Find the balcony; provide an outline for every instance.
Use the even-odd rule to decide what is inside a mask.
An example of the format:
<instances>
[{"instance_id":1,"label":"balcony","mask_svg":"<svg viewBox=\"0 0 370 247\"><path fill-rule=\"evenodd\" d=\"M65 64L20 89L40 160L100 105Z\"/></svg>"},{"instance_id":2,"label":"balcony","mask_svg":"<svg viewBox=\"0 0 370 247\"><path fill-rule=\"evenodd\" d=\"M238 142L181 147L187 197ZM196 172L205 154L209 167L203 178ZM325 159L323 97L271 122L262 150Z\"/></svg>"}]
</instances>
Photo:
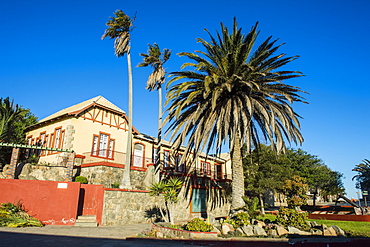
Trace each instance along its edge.
<instances>
[{"instance_id":1,"label":"balcony","mask_svg":"<svg viewBox=\"0 0 370 247\"><path fill-rule=\"evenodd\" d=\"M126 162L126 153L114 151L102 150L95 150L97 151L83 153L84 159L81 164L84 165L88 164L105 163L109 163L113 164L124 165ZM153 159L139 156L132 155L132 163L131 167L134 168L147 168L148 164L152 164L152 160Z\"/></svg>"}]
</instances>

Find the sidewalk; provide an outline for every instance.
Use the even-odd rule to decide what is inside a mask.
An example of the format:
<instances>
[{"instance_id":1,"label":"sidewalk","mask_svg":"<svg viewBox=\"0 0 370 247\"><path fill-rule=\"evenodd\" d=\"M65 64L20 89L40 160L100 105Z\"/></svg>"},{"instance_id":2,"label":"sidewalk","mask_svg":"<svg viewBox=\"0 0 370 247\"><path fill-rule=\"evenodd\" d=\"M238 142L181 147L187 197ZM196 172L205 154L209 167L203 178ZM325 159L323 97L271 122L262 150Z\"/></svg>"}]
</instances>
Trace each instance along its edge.
<instances>
[{"instance_id":1,"label":"sidewalk","mask_svg":"<svg viewBox=\"0 0 370 247\"><path fill-rule=\"evenodd\" d=\"M44 227L37 227L15 228L0 227L0 247L16 246L23 247L67 247L71 246L88 247L108 247L121 246L138 247L159 246L168 247L166 246L187 247L189 246L198 247L210 246L215 247L243 247L247 246L266 247L288 247L293 245L297 246L312 247L345 247L347 246L366 247L370 246L370 239L322 238L267 239L259 238L239 238L211 240L161 239L146 239L134 238L139 234L144 231L151 229L151 224L132 224L134 225L116 226L84 227L48 225Z\"/></svg>"},{"instance_id":2,"label":"sidewalk","mask_svg":"<svg viewBox=\"0 0 370 247\"><path fill-rule=\"evenodd\" d=\"M0 232L22 233L29 234L38 234L45 235L64 236L81 237L98 238L126 239L128 237L134 237L138 234L144 231L151 229L151 224L135 224L120 226L110 226L88 227L62 226L63 225L47 225L43 227L34 227L16 228L0 227Z\"/></svg>"}]
</instances>

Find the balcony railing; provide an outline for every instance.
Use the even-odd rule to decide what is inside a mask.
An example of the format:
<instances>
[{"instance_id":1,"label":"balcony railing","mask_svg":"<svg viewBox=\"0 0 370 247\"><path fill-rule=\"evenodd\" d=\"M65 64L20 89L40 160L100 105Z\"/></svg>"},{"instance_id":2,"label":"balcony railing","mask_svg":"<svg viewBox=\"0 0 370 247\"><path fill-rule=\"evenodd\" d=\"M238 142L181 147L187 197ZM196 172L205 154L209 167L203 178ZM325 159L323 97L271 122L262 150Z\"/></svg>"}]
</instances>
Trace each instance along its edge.
<instances>
[{"instance_id":1,"label":"balcony railing","mask_svg":"<svg viewBox=\"0 0 370 247\"><path fill-rule=\"evenodd\" d=\"M87 157L83 160L82 164L90 164L103 162L108 163L113 163L123 165L126 163L126 153L114 151L102 150L97 150L96 151L83 153L83 156ZM133 155L132 158L131 164L132 167L145 168L150 164L152 163L152 159L147 157L137 156Z\"/></svg>"},{"instance_id":2,"label":"balcony railing","mask_svg":"<svg viewBox=\"0 0 370 247\"><path fill-rule=\"evenodd\" d=\"M114 151L102 150L95 150L97 151L83 153L84 158L81 164L91 164L104 162L107 163L112 163L117 164L124 165L126 161L126 153ZM230 179L232 178L231 174L223 173L218 171L212 170L205 170L198 167L196 170L190 173L197 176L206 177L213 179L219 180ZM132 158L131 168L147 168L149 164L153 164L154 163L152 158L137 156L133 155ZM189 172L189 167L183 166L184 167L177 166L177 167L171 164L166 167L162 167L164 172L169 172L180 175L185 174Z\"/></svg>"},{"instance_id":3,"label":"balcony railing","mask_svg":"<svg viewBox=\"0 0 370 247\"><path fill-rule=\"evenodd\" d=\"M109 163L124 164L125 164L126 157L126 153L114 151L102 150L95 150L97 151L87 152L83 153L82 155L86 157L83 161L82 164L87 164L103 162Z\"/></svg>"}]
</instances>

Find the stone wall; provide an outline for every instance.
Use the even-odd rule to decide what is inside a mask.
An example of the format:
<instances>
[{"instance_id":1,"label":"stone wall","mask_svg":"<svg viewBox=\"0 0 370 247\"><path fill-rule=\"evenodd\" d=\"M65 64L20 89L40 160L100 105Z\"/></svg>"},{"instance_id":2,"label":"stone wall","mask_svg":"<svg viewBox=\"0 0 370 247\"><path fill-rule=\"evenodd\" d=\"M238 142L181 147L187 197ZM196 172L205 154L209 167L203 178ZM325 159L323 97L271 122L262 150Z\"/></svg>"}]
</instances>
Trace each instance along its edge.
<instances>
[{"instance_id":1,"label":"stone wall","mask_svg":"<svg viewBox=\"0 0 370 247\"><path fill-rule=\"evenodd\" d=\"M22 163L17 166L15 177L19 179L30 180L34 180L57 181L65 181L66 173L66 169L65 167L55 166L33 165L29 163ZM9 165L5 165L2 172L0 174L0 178L6 178L6 174L9 167Z\"/></svg>"},{"instance_id":2,"label":"stone wall","mask_svg":"<svg viewBox=\"0 0 370 247\"><path fill-rule=\"evenodd\" d=\"M121 225L137 223L144 223L155 222L157 218L160 218L160 213L157 207L161 207L165 213L166 212L163 198L161 197L150 196L148 192L144 191L131 191L115 189L106 189L104 196L103 221L102 225ZM174 219L176 222L181 221L186 221L196 217L207 217L207 215L196 213L191 213L190 203L189 199L190 195L186 198L184 196L185 191L183 190L179 196L179 201L175 206L174 215ZM226 202L218 205L219 206L214 207L208 211L208 216L213 217L227 216L230 204ZM211 202L207 202L210 209L211 207Z\"/></svg>"},{"instance_id":3,"label":"stone wall","mask_svg":"<svg viewBox=\"0 0 370 247\"><path fill-rule=\"evenodd\" d=\"M137 192L118 190L105 190L104 198L103 219L102 225L122 225L136 223L147 223L155 221L155 213L151 213L155 205L159 205L163 206L163 201L157 197L151 196L146 192Z\"/></svg>"},{"instance_id":4,"label":"stone wall","mask_svg":"<svg viewBox=\"0 0 370 247\"><path fill-rule=\"evenodd\" d=\"M106 188L112 188L113 183L121 183L123 173L123 169L121 168L98 165L100 166L82 167L76 167L73 171L73 176L83 176L87 178L89 184L93 184L102 185ZM58 181L64 181L66 176L66 168L62 166L42 165L33 165L29 163L22 163L17 166L16 174L16 178L20 179L35 180ZM130 176L133 189L140 190L146 190L150 187L150 183L144 183L145 177L150 176L150 169L145 171L130 170ZM0 178L5 178L7 169L8 169L9 165L6 165L0 173Z\"/></svg>"},{"instance_id":5,"label":"stone wall","mask_svg":"<svg viewBox=\"0 0 370 247\"><path fill-rule=\"evenodd\" d=\"M145 171L131 170L131 181L133 189L131 190L110 189L113 183L120 183L123 172L122 168L111 167L107 166L92 166L88 167L81 167L74 169L73 174L75 176L79 175L87 177L89 184L101 184L106 188L104 194L104 204L102 225L122 225L127 224L153 222L160 217L159 206L166 212L164 202L162 197L149 196L148 190L148 186L153 178L152 169ZM208 215L201 213L191 213L191 193L185 193L191 190L185 185L179 196L179 202L175 205L174 216L175 221L185 221L197 217L219 217L227 215L230 206L226 197L227 193L225 189L217 189L209 192L208 197L214 199L207 202ZM64 181L66 168L62 167L48 166L25 164L19 164L17 175L18 173L18 179L59 181ZM6 174L6 167L0 175L0 177Z\"/></svg>"},{"instance_id":6,"label":"stone wall","mask_svg":"<svg viewBox=\"0 0 370 247\"><path fill-rule=\"evenodd\" d=\"M100 184L104 186L102 187L108 188L112 188L114 183L121 183L122 178L123 174L123 169L115 167L99 165L100 166L78 167L75 169L77 175L87 177L89 184ZM144 190L148 189L148 186L145 186L143 183L146 172L144 171L130 170L130 178L133 189L140 190Z\"/></svg>"}]
</instances>

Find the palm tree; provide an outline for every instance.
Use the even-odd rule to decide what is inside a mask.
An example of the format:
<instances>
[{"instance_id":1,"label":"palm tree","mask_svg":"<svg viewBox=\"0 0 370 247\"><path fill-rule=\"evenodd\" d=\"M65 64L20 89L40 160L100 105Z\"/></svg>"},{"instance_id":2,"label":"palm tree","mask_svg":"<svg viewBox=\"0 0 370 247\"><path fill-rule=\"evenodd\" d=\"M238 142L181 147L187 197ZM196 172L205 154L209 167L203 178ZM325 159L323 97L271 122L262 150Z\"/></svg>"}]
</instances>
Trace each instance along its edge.
<instances>
[{"instance_id":1,"label":"palm tree","mask_svg":"<svg viewBox=\"0 0 370 247\"><path fill-rule=\"evenodd\" d=\"M174 219L174 215L175 205L179 200L178 196L183 185L183 181L178 178L169 178L165 181L160 181L154 184L150 187L150 190L149 195L158 197L163 196L163 197L167 211L167 213L168 217L165 216L161 208L162 207L159 207L161 214L162 218L167 222L168 222L168 218L172 226L173 225L175 224Z\"/></svg>"},{"instance_id":2,"label":"palm tree","mask_svg":"<svg viewBox=\"0 0 370 247\"><path fill-rule=\"evenodd\" d=\"M157 152L156 159L155 163L157 168L159 167L160 155L161 144L162 130L162 86L165 82L165 76L166 72L163 66L170 57L172 52L168 49L165 49L161 52L158 44L154 43L154 45L148 44L148 54L141 53L140 55L143 56L143 62L138 65L138 67L145 67L150 66L154 69L148 78L146 87L149 91L158 90L158 127Z\"/></svg>"},{"instance_id":3,"label":"palm tree","mask_svg":"<svg viewBox=\"0 0 370 247\"><path fill-rule=\"evenodd\" d=\"M128 74L128 110L129 114L128 119L128 134L127 143L126 160L124 172L120 188L131 188L130 175L130 171L132 148L132 72L130 51L131 47L130 42L130 34L133 29L133 24L135 17L131 18L127 15L121 10L114 11L115 17L111 17L106 24L108 27L102 37L103 40L107 37L110 37L110 39L115 39L114 43L115 53L118 58L127 54Z\"/></svg>"},{"instance_id":4,"label":"palm tree","mask_svg":"<svg viewBox=\"0 0 370 247\"><path fill-rule=\"evenodd\" d=\"M353 177L352 180L356 179L357 181L356 187L363 190L366 190L370 188L370 162L368 159L364 159L363 162L355 166L355 168L351 170L359 173Z\"/></svg>"},{"instance_id":5,"label":"palm tree","mask_svg":"<svg viewBox=\"0 0 370 247\"><path fill-rule=\"evenodd\" d=\"M295 102L304 102L300 94L305 92L296 87L282 83L285 80L302 76L299 71L277 71L277 69L296 59L299 56L287 57L283 54L274 55L281 45L276 45L276 41L269 37L252 53L253 46L259 33L257 29L258 23L253 26L247 35L243 34L241 29L238 29L235 17L232 33L221 22L221 31L215 38L206 30L210 37L210 43L198 37L197 41L203 45L206 51L197 51L193 53L179 53L180 56L185 56L194 61L183 64L182 69L191 65L195 70L181 71L171 73L172 78L168 84L169 90L167 94L168 114L166 121L170 122L167 132L171 132L171 138L176 149L187 140L186 153L205 150L208 154L213 148L219 154L223 145L228 142L232 164L232 210L244 205L242 198L244 194L244 180L241 149L244 143L250 153L251 147L259 144L261 138L269 142L276 152L284 149L287 143L303 143L303 138L299 130L299 115L293 111L291 104ZM172 84L179 80L183 80L177 84Z\"/></svg>"}]
</instances>

